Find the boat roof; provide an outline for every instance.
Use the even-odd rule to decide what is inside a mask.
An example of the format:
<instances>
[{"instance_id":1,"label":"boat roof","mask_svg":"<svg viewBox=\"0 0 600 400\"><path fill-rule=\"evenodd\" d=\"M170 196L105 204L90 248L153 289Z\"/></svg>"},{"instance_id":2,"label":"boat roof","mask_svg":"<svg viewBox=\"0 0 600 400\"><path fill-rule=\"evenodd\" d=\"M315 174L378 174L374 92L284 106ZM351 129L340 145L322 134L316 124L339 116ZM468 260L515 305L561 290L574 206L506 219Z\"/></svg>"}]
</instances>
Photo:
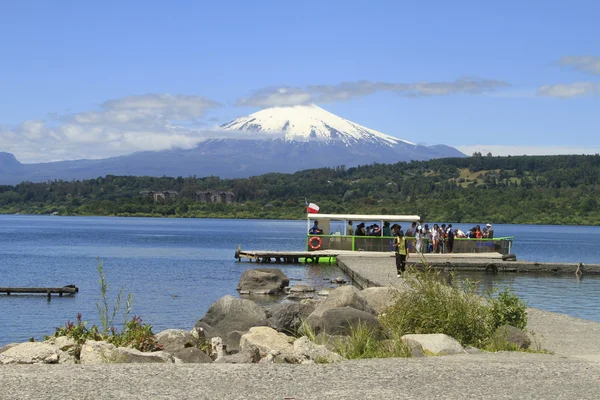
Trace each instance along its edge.
<instances>
[{"instance_id":1,"label":"boat roof","mask_svg":"<svg viewBox=\"0 0 600 400\"><path fill-rule=\"evenodd\" d=\"M351 214L319 214L309 213L307 217L310 220L334 220L341 221L339 220L349 221L347 220L356 221L370 221L409 222L419 222L421 218L417 215L373 215Z\"/></svg>"}]
</instances>

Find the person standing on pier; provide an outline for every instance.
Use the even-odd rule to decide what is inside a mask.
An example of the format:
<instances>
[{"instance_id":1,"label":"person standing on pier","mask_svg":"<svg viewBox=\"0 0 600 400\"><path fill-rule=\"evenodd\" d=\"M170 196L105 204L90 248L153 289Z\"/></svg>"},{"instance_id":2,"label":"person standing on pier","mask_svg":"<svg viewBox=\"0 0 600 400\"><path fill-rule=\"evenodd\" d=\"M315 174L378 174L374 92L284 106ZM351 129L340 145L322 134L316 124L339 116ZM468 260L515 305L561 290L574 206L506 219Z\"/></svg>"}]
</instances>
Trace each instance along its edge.
<instances>
[{"instance_id":1,"label":"person standing on pier","mask_svg":"<svg viewBox=\"0 0 600 400\"><path fill-rule=\"evenodd\" d=\"M402 230L398 230L397 235L394 241L393 247L395 248L396 264L397 273L397 277L401 277L405 271L406 267L406 262L409 256L406 239L403 234Z\"/></svg>"}]
</instances>

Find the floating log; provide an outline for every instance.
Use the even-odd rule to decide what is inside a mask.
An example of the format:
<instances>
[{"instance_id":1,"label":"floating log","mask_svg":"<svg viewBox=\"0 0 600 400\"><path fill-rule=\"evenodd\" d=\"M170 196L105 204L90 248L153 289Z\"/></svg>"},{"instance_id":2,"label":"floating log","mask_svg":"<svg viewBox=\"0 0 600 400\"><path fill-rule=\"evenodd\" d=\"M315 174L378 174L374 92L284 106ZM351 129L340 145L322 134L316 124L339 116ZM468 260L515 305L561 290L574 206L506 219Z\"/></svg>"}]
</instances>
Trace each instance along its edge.
<instances>
[{"instance_id":1,"label":"floating log","mask_svg":"<svg viewBox=\"0 0 600 400\"><path fill-rule=\"evenodd\" d=\"M74 285L69 285L62 287L0 287L0 293L3 293L7 295L10 295L14 293L29 294L46 294L49 299L52 294L58 294L60 298L65 294L74 295L72 294L78 293L79 289Z\"/></svg>"}]
</instances>

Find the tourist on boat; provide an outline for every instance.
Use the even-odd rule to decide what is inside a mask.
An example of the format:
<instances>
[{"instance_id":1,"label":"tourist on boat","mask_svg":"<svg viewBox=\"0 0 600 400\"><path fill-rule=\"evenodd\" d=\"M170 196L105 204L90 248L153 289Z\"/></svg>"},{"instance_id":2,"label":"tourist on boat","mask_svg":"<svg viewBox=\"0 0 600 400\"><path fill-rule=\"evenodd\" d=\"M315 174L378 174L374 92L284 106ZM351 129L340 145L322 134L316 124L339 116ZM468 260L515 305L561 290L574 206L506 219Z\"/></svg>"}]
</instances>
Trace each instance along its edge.
<instances>
[{"instance_id":1,"label":"tourist on boat","mask_svg":"<svg viewBox=\"0 0 600 400\"><path fill-rule=\"evenodd\" d=\"M388 221L384 221L383 226L382 232L384 237L387 237L392 236L391 230L390 228L390 224Z\"/></svg>"},{"instance_id":2,"label":"tourist on boat","mask_svg":"<svg viewBox=\"0 0 600 400\"><path fill-rule=\"evenodd\" d=\"M347 230L346 234L350 236L352 236L354 234L353 223L351 220L349 222L348 220Z\"/></svg>"},{"instance_id":3,"label":"tourist on boat","mask_svg":"<svg viewBox=\"0 0 600 400\"><path fill-rule=\"evenodd\" d=\"M487 232L487 236L485 236L489 239L493 239L494 235L494 232L492 228L492 225L488 223L487 225L486 223Z\"/></svg>"},{"instance_id":4,"label":"tourist on boat","mask_svg":"<svg viewBox=\"0 0 600 400\"><path fill-rule=\"evenodd\" d=\"M404 236L401 229L398 229L396 239L395 237L393 246L395 250L396 263L397 277L401 277L405 271L406 267L406 262L409 256L406 238Z\"/></svg>"},{"instance_id":5,"label":"tourist on boat","mask_svg":"<svg viewBox=\"0 0 600 400\"><path fill-rule=\"evenodd\" d=\"M439 252L439 232L440 228L439 228L438 224L434 224L433 227L431 234L431 237L433 248L432 252L437 253Z\"/></svg>"},{"instance_id":6,"label":"tourist on boat","mask_svg":"<svg viewBox=\"0 0 600 400\"><path fill-rule=\"evenodd\" d=\"M414 237L416 233L417 227L417 223L415 222L413 222L411 226L406 232L406 237Z\"/></svg>"},{"instance_id":7,"label":"tourist on boat","mask_svg":"<svg viewBox=\"0 0 600 400\"><path fill-rule=\"evenodd\" d=\"M452 253L453 251L453 247L455 235L455 233L452 227L452 224L448 224L448 226L446 234L447 237L446 242L447 253Z\"/></svg>"},{"instance_id":8,"label":"tourist on boat","mask_svg":"<svg viewBox=\"0 0 600 400\"><path fill-rule=\"evenodd\" d=\"M446 224L442 224L440 228L439 237L440 253L445 253L446 251L446 241L447 233Z\"/></svg>"},{"instance_id":9,"label":"tourist on boat","mask_svg":"<svg viewBox=\"0 0 600 400\"><path fill-rule=\"evenodd\" d=\"M309 234L314 235L316 235L323 234L323 230L319 228L318 223L318 221L314 221L314 223L313 227L309 230Z\"/></svg>"},{"instance_id":10,"label":"tourist on boat","mask_svg":"<svg viewBox=\"0 0 600 400\"><path fill-rule=\"evenodd\" d=\"M365 229L365 224L363 223L359 223L361 224L357 225L355 232L355 236L366 236Z\"/></svg>"},{"instance_id":11,"label":"tourist on boat","mask_svg":"<svg viewBox=\"0 0 600 400\"><path fill-rule=\"evenodd\" d=\"M422 239L423 237L422 230L421 226L418 226L416 231L415 234L415 251L417 254L421 254L422 252L422 244L423 246Z\"/></svg>"},{"instance_id":12,"label":"tourist on boat","mask_svg":"<svg viewBox=\"0 0 600 400\"><path fill-rule=\"evenodd\" d=\"M426 253L430 253L433 251L432 234L432 233L427 223L426 225L425 223L423 231L424 247L424 252Z\"/></svg>"},{"instance_id":13,"label":"tourist on boat","mask_svg":"<svg viewBox=\"0 0 600 400\"><path fill-rule=\"evenodd\" d=\"M483 237L483 233L479 225L478 224L475 228L475 238L480 239L484 238Z\"/></svg>"},{"instance_id":14,"label":"tourist on boat","mask_svg":"<svg viewBox=\"0 0 600 400\"><path fill-rule=\"evenodd\" d=\"M374 224L372 229L371 234L373 236L381 236L381 230L378 224Z\"/></svg>"}]
</instances>

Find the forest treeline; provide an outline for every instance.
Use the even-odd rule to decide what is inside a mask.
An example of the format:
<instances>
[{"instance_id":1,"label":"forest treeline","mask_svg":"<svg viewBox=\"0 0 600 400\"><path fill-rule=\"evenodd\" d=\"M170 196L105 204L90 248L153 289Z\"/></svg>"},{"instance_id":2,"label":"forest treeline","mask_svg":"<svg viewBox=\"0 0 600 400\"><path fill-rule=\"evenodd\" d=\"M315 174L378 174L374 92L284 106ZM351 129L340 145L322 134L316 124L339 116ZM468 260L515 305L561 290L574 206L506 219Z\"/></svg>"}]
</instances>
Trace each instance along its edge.
<instances>
[{"instance_id":1,"label":"forest treeline","mask_svg":"<svg viewBox=\"0 0 600 400\"><path fill-rule=\"evenodd\" d=\"M13 186L0 186L0 213L79 215L143 216L300 219L305 217L305 199L320 205L322 213L405 214L418 214L428 221L479 223L583 224L588 225L600 224L600 155L576 155L497 157L476 153L471 157L368 165L349 168L344 167L313 169L290 174L273 173L242 179L221 179L217 177L161 177L108 176L84 181L53 181L41 183L26 182ZM234 192L235 204L195 202L195 192L208 189ZM142 190L160 191L173 190L178 192L176 199L155 201L151 197L139 195Z\"/></svg>"}]
</instances>

